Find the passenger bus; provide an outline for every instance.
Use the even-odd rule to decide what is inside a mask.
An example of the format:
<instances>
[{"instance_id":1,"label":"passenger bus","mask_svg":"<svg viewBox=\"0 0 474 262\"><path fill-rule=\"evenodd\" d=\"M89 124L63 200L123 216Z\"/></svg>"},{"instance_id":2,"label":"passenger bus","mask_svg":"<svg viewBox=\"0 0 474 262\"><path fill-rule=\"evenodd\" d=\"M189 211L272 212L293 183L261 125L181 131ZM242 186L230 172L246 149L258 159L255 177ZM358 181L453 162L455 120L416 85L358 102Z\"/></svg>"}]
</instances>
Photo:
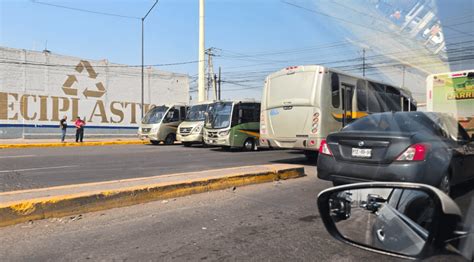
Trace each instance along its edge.
<instances>
[{"instance_id":1,"label":"passenger bus","mask_svg":"<svg viewBox=\"0 0 474 262\"><path fill-rule=\"evenodd\" d=\"M427 78L427 111L450 113L455 117L457 117L460 123L470 135L474 134L474 69L470 70L429 75Z\"/></svg>"},{"instance_id":2,"label":"passenger bus","mask_svg":"<svg viewBox=\"0 0 474 262\"><path fill-rule=\"evenodd\" d=\"M156 145L162 142L165 144L169 145L174 143L176 139L176 133L178 125L184 120L187 112L187 105L169 105L155 106L150 109L143 118L138 131L138 137L143 140L148 139L151 143Z\"/></svg>"},{"instance_id":3,"label":"passenger bus","mask_svg":"<svg viewBox=\"0 0 474 262\"><path fill-rule=\"evenodd\" d=\"M205 116L209 106L213 102L203 102L191 106L188 112L184 121L179 126L177 132L177 140L182 142L185 147L188 147L195 143L203 143L203 128L205 120Z\"/></svg>"},{"instance_id":4,"label":"passenger bus","mask_svg":"<svg viewBox=\"0 0 474 262\"><path fill-rule=\"evenodd\" d=\"M257 148L259 136L260 114L260 103L252 101L221 101L210 104L204 127L204 141L207 145L218 146L225 148L240 148L244 150L256 150Z\"/></svg>"},{"instance_id":5,"label":"passenger bus","mask_svg":"<svg viewBox=\"0 0 474 262\"><path fill-rule=\"evenodd\" d=\"M355 76L336 70L316 65L288 67L270 75L266 78L263 94L261 115L260 142L261 147L297 149L303 150L308 158L312 159L316 157L321 141L330 133L338 130L352 121L365 116L370 113L392 111L416 111L416 104L410 92L401 88L375 81Z\"/></svg>"}]
</instances>

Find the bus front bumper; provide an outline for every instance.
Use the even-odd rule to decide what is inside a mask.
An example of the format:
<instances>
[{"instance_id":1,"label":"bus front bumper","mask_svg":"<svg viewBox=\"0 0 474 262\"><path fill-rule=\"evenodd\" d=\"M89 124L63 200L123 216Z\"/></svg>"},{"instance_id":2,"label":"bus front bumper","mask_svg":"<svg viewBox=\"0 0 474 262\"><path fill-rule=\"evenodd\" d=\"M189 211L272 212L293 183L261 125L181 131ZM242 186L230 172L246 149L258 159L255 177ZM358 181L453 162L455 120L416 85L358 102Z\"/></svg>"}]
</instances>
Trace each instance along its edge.
<instances>
[{"instance_id":1,"label":"bus front bumper","mask_svg":"<svg viewBox=\"0 0 474 262\"><path fill-rule=\"evenodd\" d=\"M205 144L209 145L218 146L230 146L229 138L228 137L220 138L211 138L205 137L204 140Z\"/></svg>"}]
</instances>

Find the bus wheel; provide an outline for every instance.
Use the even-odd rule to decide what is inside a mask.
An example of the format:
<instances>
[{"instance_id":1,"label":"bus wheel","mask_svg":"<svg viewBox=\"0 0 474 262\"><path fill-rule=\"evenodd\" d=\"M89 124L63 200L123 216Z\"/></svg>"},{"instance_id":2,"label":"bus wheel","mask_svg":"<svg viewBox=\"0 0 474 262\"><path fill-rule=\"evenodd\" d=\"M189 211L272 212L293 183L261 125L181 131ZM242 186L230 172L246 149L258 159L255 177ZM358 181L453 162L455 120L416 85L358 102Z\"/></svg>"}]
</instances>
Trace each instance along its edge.
<instances>
[{"instance_id":1,"label":"bus wheel","mask_svg":"<svg viewBox=\"0 0 474 262\"><path fill-rule=\"evenodd\" d=\"M256 148L255 140L253 138L249 138L246 140L245 141L243 145L243 151L254 151Z\"/></svg>"},{"instance_id":2,"label":"bus wheel","mask_svg":"<svg viewBox=\"0 0 474 262\"><path fill-rule=\"evenodd\" d=\"M154 145L159 145L160 141L154 140L149 141Z\"/></svg>"},{"instance_id":3,"label":"bus wheel","mask_svg":"<svg viewBox=\"0 0 474 262\"><path fill-rule=\"evenodd\" d=\"M192 145L192 143L190 142L183 142L183 146L186 147L191 147Z\"/></svg>"},{"instance_id":4,"label":"bus wheel","mask_svg":"<svg viewBox=\"0 0 474 262\"><path fill-rule=\"evenodd\" d=\"M174 144L175 139L175 135L173 134L169 134L166 138L164 142L165 145L170 145Z\"/></svg>"}]
</instances>

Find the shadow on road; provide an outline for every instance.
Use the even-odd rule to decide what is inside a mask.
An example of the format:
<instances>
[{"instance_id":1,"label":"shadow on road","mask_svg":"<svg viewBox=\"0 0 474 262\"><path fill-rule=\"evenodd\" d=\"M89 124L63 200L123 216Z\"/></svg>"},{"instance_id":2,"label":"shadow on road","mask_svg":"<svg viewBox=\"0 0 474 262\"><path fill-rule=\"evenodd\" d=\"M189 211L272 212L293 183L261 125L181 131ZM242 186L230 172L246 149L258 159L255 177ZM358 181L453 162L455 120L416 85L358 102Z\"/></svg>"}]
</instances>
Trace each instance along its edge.
<instances>
[{"instance_id":1,"label":"shadow on road","mask_svg":"<svg viewBox=\"0 0 474 262\"><path fill-rule=\"evenodd\" d=\"M286 159L282 159L270 161L273 163L293 164L305 165L316 166L317 162L308 160L305 156L303 156L299 157L292 158Z\"/></svg>"}]
</instances>

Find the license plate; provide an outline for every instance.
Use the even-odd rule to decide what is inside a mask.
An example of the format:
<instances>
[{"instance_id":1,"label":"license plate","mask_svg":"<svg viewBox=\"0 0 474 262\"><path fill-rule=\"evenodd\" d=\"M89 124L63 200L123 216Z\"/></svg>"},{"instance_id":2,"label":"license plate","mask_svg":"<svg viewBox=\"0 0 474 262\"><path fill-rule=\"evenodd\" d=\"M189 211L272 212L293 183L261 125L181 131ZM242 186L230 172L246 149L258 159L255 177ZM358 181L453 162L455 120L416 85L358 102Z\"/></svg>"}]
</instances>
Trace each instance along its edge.
<instances>
[{"instance_id":1,"label":"license plate","mask_svg":"<svg viewBox=\"0 0 474 262\"><path fill-rule=\"evenodd\" d=\"M371 158L371 153L372 149L354 148L352 148L352 157L363 158Z\"/></svg>"}]
</instances>

